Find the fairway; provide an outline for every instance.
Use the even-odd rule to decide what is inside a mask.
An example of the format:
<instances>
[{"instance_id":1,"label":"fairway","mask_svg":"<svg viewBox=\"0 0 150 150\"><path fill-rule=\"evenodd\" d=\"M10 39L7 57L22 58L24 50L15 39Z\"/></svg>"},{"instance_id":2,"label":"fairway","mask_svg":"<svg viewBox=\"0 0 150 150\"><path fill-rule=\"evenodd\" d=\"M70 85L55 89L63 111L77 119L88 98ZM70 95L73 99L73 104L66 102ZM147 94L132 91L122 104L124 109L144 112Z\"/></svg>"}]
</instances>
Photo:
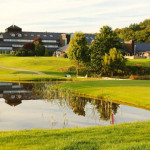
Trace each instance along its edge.
<instances>
[{"instance_id":1,"label":"fairway","mask_svg":"<svg viewBox=\"0 0 150 150\"><path fill-rule=\"evenodd\" d=\"M149 67L150 69L150 59L128 59L127 62L127 66L138 66Z\"/></svg>"},{"instance_id":2,"label":"fairway","mask_svg":"<svg viewBox=\"0 0 150 150\"><path fill-rule=\"evenodd\" d=\"M64 78L65 73L71 65L71 63L69 59L60 58L56 57L7 57L1 56L0 59L0 65L2 65L2 66L11 68L26 69L30 70L39 71L50 75L63 76Z\"/></svg>"},{"instance_id":3,"label":"fairway","mask_svg":"<svg viewBox=\"0 0 150 150\"><path fill-rule=\"evenodd\" d=\"M109 100L117 100L121 102L125 102L136 105L148 107L150 108L150 80L99 80L95 81L88 81L74 82L57 85L57 86L72 92L83 94L86 96L87 95L92 97L93 96L106 98Z\"/></svg>"}]
</instances>

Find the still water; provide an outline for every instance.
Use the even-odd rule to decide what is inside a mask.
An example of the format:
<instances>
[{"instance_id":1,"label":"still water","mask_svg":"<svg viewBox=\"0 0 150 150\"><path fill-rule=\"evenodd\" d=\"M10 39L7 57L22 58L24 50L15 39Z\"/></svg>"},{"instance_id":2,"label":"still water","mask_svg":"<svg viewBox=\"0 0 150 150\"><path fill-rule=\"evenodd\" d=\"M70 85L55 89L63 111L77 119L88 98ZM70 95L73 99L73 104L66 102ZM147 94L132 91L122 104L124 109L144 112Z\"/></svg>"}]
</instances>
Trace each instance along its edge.
<instances>
[{"instance_id":1,"label":"still water","mask_svg":"<svg viewBox=\"0 0 150 150\"><path fill-rule=\"evenodd\" d=\"M150 111L142 109L124 105L122 105L105 101L87 98L74 96L74 95L63 92L60 93L49 88L51 85L51 83L19 83L0 83L0 130L13 130L30 129L37 128L44 129L65 128L82 127L97 126L101 126L113 124L124 123L124 122L145 121L150 120Z\"/></svg>"}]
</instances>

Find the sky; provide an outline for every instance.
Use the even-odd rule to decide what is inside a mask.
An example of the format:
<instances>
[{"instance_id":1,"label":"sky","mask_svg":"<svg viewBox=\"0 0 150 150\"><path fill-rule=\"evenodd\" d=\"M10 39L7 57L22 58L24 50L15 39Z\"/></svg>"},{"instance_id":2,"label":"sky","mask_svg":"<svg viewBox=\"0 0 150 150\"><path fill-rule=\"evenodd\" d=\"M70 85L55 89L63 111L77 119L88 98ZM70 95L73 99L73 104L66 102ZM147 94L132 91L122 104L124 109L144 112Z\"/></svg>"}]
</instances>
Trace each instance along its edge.
<instances>
[{"instance_id":1,"label":"sky","mask_svg":"<svg viewBox=\"0 0 150 150\"><path fill-rule=\"evenodd\" d=\"M128 27L132 23L138 23L146 19L150 19L150 0L0 0L0 32L4 32L6 28L13 24L14 24L20 27L25 31L58 32L63 32L70 33L80 31L87 33L94 33L99 32L100 28L105 25L108 25L114 29L119 28Z\"/></svg>"}]
</instances>

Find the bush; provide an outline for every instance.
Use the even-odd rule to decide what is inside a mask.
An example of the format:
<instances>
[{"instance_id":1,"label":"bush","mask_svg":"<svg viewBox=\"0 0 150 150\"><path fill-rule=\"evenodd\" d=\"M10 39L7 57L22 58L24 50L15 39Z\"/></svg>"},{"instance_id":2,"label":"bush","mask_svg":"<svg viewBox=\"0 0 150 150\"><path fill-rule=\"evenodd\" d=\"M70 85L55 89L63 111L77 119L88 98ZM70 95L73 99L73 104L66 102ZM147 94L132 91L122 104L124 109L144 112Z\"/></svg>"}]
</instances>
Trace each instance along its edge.
<instances>
[{"instance_id":1,"label":"bush","mask_svg":"<svg viewBox=\"0 0 150 150\"><path fill-rule=\"evenodd\" d=\"M45 49L45 53L44 56L49 56L49 53L47 49Z\"/></svg>"},{"instance_id":2,"label":"bush","mask_svg":"<svg viewBox=\"0 0 150 150\"><path fill-rule=\"evenodd\" d=\"M64 58L68 58L68 57L67 53L63 53L62 56Z\"/></svg>"}]
</instances>

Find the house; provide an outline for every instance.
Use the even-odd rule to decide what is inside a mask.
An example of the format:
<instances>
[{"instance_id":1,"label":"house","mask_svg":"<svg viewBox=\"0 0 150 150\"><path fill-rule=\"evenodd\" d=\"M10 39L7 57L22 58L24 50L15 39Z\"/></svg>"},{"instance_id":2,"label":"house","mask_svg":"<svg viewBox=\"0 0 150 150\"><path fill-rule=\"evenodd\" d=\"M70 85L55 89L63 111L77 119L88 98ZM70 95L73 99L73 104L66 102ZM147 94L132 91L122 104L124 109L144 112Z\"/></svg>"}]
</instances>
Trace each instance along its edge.
<instances>
[{"instance_id":1,"label":"house","mask_svg":"<svg viewBox=\"0 0 150 150\"><path fill-rule=\"evenodd\" d=\"M124 49L126 53L126 56L124 57L131 59L150 58L150 43L135 43L134 40L129 40L131 41L124 42Z\"/></svg>"}]
</instances>

